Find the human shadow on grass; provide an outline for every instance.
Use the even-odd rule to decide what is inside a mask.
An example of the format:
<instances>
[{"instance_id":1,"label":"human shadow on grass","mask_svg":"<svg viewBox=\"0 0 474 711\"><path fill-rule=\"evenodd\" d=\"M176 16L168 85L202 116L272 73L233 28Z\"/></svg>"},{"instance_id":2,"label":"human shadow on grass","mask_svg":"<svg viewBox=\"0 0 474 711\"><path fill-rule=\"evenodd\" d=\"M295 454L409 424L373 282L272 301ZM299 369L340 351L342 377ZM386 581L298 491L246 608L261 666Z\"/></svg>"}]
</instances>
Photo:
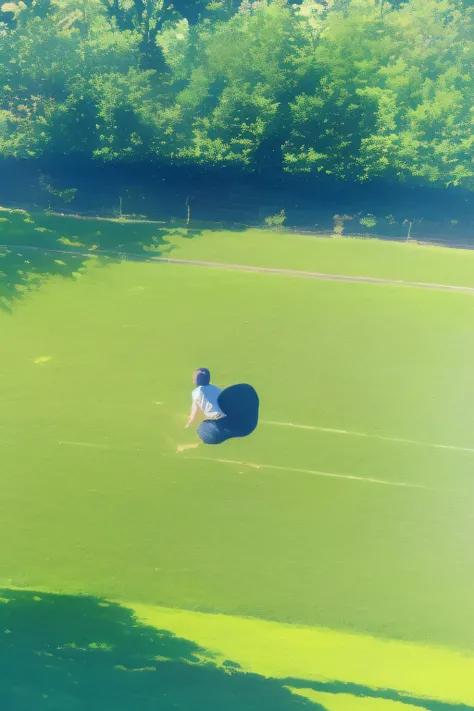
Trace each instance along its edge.
<instances>
[{"instance_id":1,"label":"human shadow on grass","mask_svg":"<svg viewBox=\"0 0 474 711\"><path fill-rule=\"evenodd\" d=\"M293 711L324 711L323 707L290 692L279 681L244 672L231 660L220 664L210 652L197 646L194 642L176 637L169 631L156 629L139 623L128 609L91 597L75 597L7 590L0 591L0 688L0 708L5 711L116 711L152 711L175 709L182 711Z\"/></svg>"},{"instance_id":2,"label":"human shadow on grass","mask_svg":"<svg viewBox=\"0 0 474 711\"><path fill-rule=\"evenodd\" d=\"M148 223L138 223L94 221L43 215L34 217L23 211L11 212L3 211L0 223L0 309L10 312L13 301L38 288L46 277L60 276L73 279L86 270L92 258L102 266L123 261L147 261L167 255L177 247L169 240L185 236L188 240L199 236L201 231L164 228Z\"/></svg>"}]
</instances>

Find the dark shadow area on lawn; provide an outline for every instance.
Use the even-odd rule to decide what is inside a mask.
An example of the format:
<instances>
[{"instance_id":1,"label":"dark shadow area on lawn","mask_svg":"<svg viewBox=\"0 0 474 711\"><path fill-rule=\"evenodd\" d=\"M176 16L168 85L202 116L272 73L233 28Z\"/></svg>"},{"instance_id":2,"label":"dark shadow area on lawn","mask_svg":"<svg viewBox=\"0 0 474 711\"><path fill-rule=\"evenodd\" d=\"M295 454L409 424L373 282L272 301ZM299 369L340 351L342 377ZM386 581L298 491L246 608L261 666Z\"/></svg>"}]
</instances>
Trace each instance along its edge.
<instances>
[{"instance_id":1,"label":"dark shadow area on lawn","mask_svg":"<svg viewBox=\"0 0 474 711\"><path fill-rule=\"evenodd\" d=\"M0 212L0 309L11 311L11 302L36 289L46 277L57 276L71 278L87 269L86 263L93 257L103 266L119 261L146 261L169 254L177 247L170 240L197 238L202 234L201 230L176 227L164 227L151 223L83 219L70 217L66 218L53 215L30 215L23 211L4 211Z\"/></svg>"},{"instance_id":2,"label":"dark shadow area on lawn","mask_svg":"<svg viewBox=\"0 0 474 711\"><path fill-rule=\"evenodd\" d=\"M308 711L326 711L324 706L291 692L287 687L376 699L392 700L433 711L467 711L473 707L450 704L431 699L419 699L391 689L374 689L354 683L311 681L300 679L274 679L244 672L232 661L218 662L211 651L201 648L192 641L176 637L171 632L144 625L137 621L129 609L93 597L58 595L0 589L0 708L4 711L143 711L175 709L182 711Z\"/></svg>"},{"instance_id":3,"label":"dark shadow area on lawn","mask_svg":"<svg viewBox=\"0 0 474 711\"><path fill-rule=\"evenodd\" d=\"M142 259L169 253L177 247L171 241L178 239L194 239L202 235L202 229L179 224L171 224L121 219L97 219L80 216L64 216L43 214L32 216L38 226L36 230L41 232L39 239L42 245L52 246L53 241L58 248L73 247L95 251L112 256L122 255Z\"/></svg>"},{"instance_id":4,"label":"dark shadow area on lawn","mask_svg":"<svg viewBox=\"0 0 474 711\"><path fill-rule=\"evenodd\" d=\"M71 254L64 255L60 253L36 249L15 247L11 248L0 246L0 309L8 313L12 313L12 302L39 288L46 277L60 276L72 279L87 270L86 263L89 259L79 255ZM112 260L100 259L100 263L105 265Z\"/></svg>"},{"instance_id":5,"label":"dark shadow area on lawn","mask_svg":"<svg viewBox=\"0 0 474 711\"><path fill-rule=\"evenodd\" d=\"M229 661L219 665L209 652L198 647L194 642L176 637L170 632L145 626L136 621L129 610L95 598L0 590L0 708L4 711L155 711L161 709L177 709L181 711L296 711L307 709L323 711L323 707L292 693L279 681L239 671L238 666Z\"/></svg>"}]
</instances>

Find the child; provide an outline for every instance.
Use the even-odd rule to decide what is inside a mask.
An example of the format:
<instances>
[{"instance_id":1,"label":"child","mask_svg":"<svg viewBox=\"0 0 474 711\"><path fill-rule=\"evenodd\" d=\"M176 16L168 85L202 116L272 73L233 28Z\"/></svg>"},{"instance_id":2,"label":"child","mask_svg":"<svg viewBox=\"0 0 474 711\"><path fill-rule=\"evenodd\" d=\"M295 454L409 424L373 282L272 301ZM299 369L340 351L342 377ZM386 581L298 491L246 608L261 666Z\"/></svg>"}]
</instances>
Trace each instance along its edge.
<instances>
[{"instance_id":1,"label":"child","mask_svg":"<svg viewBox=\"0 0 474 711\"><path fill-rule=\"evenodd\" d=\"M194 382L196 386L192 394L192 409L186 428L192 424L199 409L203 413L206 419L199 425L197 433L201 441L206 444L213 445L220 444L229 439L234 438L246 437L256 429L258 423L259 403L258 395L252 386L245 384L240 384L232 386L223 391L216 386L210 384L210 373L208 369L202 368L194 372ZM200 443L178 446L178 452L198 447Z\"/></svg>"},{"instance_id":2,"label":"child","mask_svg":"<svg viewBox=\"0 0 474 711\"><path fill-rule=\"evenodd\" d=\"M222 391L219 387L210 384L210 371L206 368L200 368L193 373L193 381L196 387L192 392L192 407L189 419L186 425L186 429L193 423L198 412L200 409L206 419L214 420L224 417L224 414L219 407L218 402L218 398Z\"/></svg>"}]
</instances>

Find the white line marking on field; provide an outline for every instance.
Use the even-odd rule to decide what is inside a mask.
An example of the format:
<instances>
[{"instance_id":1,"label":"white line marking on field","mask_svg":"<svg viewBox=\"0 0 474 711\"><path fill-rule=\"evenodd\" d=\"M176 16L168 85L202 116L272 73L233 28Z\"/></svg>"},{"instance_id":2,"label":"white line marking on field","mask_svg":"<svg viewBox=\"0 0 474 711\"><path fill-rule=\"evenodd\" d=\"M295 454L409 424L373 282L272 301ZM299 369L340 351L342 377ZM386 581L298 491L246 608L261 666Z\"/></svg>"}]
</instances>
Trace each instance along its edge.
<instances>
[{"instance_id":1,"label":"white line marking on field","mask_svg":"<svg viewBox=\"0 0 474 711\"><path fill-rule=\"evenodd\" d=\"M234 460L196 456L183 458L190 461L194 459L213 462L243 466L259 469L268 469L305 474L313 476L343 479L388 486L421 489L433 491L456 491L451 489L441 489L413 483L391 481L365 477L360 477L355 475L323 472L320 471L266 464L260 464Z\"/></svg>"},{"instance_id":2,"label":"white line marking on field","mask_svg":"<svg viewBox=\"0 0 474 711\"><path fill-rule=\"evenodd\" d=\"M61 445L78 446L79 446L91 448L110 449L109 445L85 442L62 441L57 442Z\"/></svg>"},{"instance_id":3,"label":"white line marking on field","mask_svg":"<svg viewBox=\"0 0 474 711\"><path fill-rule=\"evenodd\" d=\"M398 443L403 443L427 447L474 453L474 448L432 443L409 439L391 437L353 431L338 429L327 428L316 426L297 424L288 422L266 421L261 421L261 424L299 429L345 435L364 438L369 438Z\"/></svg>"}]
</instances>

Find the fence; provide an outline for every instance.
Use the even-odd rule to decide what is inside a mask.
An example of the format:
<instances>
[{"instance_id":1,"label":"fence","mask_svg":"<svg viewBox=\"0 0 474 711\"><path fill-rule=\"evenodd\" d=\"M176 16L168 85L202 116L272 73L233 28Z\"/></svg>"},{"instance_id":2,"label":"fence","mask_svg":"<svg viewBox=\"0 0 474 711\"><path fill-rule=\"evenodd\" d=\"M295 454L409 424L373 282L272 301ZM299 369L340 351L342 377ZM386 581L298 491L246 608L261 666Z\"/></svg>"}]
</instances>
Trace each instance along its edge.
<instances>
[{"instance_id":1,"label":"fence","mask_svg":"<svg viewBox=\"0 0 474 711\"><path fill-rule=\"evenodd\" d=\"M48 199L36 204L7 203L8 207L34 212L49 209L56 214L86 219L106 219L133 220L139 222L151 222L177 227L188 227L193 229L228 230L239 231L254 228L267 228L266 220L284 210L284 223L277 228L280 232L313 235L317 237L348 237L362 239L377 239L401 242L414 242L468 249L474 249L474 216L468 214L459 219L444 218L435 220L421 216L402 217L405 213L401 207L397 215L391 215L380 209L371 213L336 212L333 205L324 208L319 205L313 207L285 206L269 202L263 205L258 199L242 202L235 200L221 201L184 199L178 195L164 206L161 199L159 205L148 196L129 196L111 199L108 206L98 205L88 209L84 199L78 201L76 208Z\"/></svg>"}]
</instances>

